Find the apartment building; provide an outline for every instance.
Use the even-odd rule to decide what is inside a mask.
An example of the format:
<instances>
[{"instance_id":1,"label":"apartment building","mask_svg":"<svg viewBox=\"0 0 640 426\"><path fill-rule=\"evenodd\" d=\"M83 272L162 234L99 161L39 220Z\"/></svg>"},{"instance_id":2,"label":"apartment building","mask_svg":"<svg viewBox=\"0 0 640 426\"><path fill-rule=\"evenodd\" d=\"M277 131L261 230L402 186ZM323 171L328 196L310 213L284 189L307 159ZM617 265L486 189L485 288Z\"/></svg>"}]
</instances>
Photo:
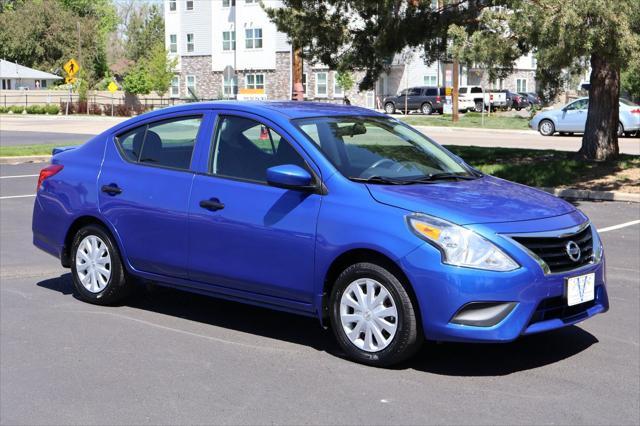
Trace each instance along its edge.
<instances>
[{"instance_id":1,"label":"apartment building","mask_svg":"<svg viewBox=\"0 0 640 426\"><path fill-rule=\"evenodd\" d=\"M171 97L188 98L192 92L200 99L255 99L278 100L292 99L292 49L286 35L278 31L260 5L259 0L164 0L165 38L167 49L179 61L170 91ZM452 66L438 63L427 65L417 50L407 50L395 56L386 73L382 75L372 91L358 92L357 85L363 76L362 72L354 72L356 86L346 93L336 81L336 73L321 64L303 63L303 83L306 99L341 103L345 96L354 104L371 108L380 107L383 96L394 94L406 87L422 85L452 85ZM524 57L519 60L513 75L501 82L488 82L482 69L462 69L460 84L478 84L521 91L535 90L535 64L532 58ZM263 0L268 7L281 7L281 0Z\"/></svg>"}]
</instances>

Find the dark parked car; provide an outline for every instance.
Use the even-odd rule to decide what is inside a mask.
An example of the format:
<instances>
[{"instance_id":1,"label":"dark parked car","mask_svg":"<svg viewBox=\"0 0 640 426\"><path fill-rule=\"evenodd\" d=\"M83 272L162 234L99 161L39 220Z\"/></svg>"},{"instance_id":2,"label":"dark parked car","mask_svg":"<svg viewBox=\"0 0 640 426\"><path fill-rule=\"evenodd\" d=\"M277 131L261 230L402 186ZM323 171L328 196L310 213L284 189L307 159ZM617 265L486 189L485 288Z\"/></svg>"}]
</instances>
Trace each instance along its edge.
<instances>
[{"instance_id":1,"label":"dark parked car","mask_svg":"<svg viewBox=\"0 0 640 426\"><path fill-rule=\"evenodd\" d=\"M507 101L506 110L513 108L519 111L526 108L530 106L530 103L527 98L524 97L517 93L506 90L499 90L506 94Z\"/></svg>"},{"instance_id":2,"label":"dark parked car","mask_svg":"<svg viewBox=\"0 0 640 426\"><path fill-rule=\"evenodd\" d=\"M384 109L387 114L392 114L398 111L407 113L410 111L419 111L424 114L428 115L436 111L442 113L445 100L445 87L433 87L421 86L406 89L401 91L397 96L393 96L385 97L383 101ZM407 110L405 112L405 105Z\"/></svg>"},{"instance_id":3,"label":"dark parked car","mask_svg":"<svg viewBox=\"0 0 640 426\"><path fill-rule=\"evenodd\" d=\"M541 106L542 105L542 101L541 99L536 93L532 92L519 92L519 96L520 95L526 99L527 99L530 104L533 105Z\"/></svg>"}]
</instances>

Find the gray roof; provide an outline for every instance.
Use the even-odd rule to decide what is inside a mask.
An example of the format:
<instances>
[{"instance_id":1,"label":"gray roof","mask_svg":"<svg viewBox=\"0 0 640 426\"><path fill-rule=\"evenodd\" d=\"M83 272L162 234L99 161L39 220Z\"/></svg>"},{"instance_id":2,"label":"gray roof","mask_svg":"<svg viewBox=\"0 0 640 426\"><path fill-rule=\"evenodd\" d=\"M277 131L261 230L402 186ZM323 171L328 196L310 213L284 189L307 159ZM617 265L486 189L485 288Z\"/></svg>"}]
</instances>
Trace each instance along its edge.
<instances>
[{"instance_id":1,"label":"gray roof","mask_svg":"<svg viewBox=\"0 0 640 426\"><path fill-rule=\"evenodd\" d=\"M23 66L15 63L0 59L0 78L30 79L35 79L58 80L63 78L56 75L42 71Z\"/></svg>"}]
</instances>

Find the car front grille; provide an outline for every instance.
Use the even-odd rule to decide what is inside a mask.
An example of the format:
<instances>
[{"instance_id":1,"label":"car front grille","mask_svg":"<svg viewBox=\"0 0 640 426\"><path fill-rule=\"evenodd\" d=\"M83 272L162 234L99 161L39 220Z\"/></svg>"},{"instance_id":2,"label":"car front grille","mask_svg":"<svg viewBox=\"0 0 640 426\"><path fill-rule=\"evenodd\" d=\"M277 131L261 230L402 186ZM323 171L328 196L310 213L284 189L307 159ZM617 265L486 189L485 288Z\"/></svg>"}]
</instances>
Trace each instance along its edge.
<instances>
[{"instance_id":1,"label":"car front grille","mask_svg":"<svg viewBox=\"0 0 640 426\"><path fill-rule=\"evenodd\" d=\"M572 321L587 315L587 310L596 305L597 300L594 300L576 305L572 306L567 306L567 299L563 296L557 296L559 297L548 298L541 301L531 319L529 325L536 323L553 319L559 319L565 321ZM596 299L599 298L600 287L596 286L595 291Z\"/></svg>"},{"instance_id":2,"label":"car front grille","mask_svg":"<svg viewBox=\"0 0 640 426\"><path fill-rule=\"evenodd\" d=\"M547 235L541 236L512 236L513 239L534 254L548 266L549 272L554 273L569 271L593 262L593 246L591 226L590 225L575 233L571 234L563 234L556 236L551 236ZM571 241L577 244L580 249L580 256L578 260L572 260L568 253L567 246Z\"/></svg>"}]
</instances>

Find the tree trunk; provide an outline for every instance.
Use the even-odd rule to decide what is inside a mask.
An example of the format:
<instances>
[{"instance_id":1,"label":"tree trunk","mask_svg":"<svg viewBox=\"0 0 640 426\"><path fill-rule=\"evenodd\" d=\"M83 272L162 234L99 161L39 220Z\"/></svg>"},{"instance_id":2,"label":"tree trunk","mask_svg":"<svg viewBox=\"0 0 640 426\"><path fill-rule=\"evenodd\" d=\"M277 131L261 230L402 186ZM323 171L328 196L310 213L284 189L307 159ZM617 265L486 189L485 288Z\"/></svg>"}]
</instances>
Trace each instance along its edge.
<instances>
[{"instance_id":1,"label":"tree trunk","mask_svg":"<svg viewBox=\"0 0 640 426\"><path fill-rule=\"evenodd\" d=\"M618 156L619 151L617 131L619 120L620 68L607 62L601 55L593 53L591 57L591 69L588 114L580 154L587 159L600 161L612 159Z\"/></svg>"}]
</instances>

